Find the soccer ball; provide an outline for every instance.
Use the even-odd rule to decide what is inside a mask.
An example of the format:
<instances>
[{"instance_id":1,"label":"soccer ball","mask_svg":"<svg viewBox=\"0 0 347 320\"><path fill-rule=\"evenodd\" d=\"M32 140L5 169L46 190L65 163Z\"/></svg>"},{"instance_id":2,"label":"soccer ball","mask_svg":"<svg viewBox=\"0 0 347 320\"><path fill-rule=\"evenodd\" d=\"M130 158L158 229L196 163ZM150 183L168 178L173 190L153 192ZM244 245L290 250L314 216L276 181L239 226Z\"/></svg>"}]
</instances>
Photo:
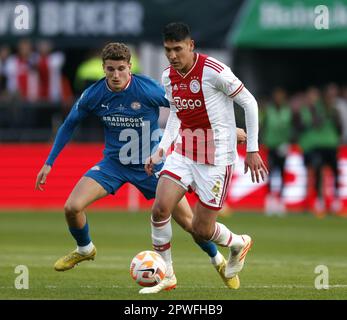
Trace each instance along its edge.
<instances>
[{"instance_id":1,"label":"soccer ball","mask_svg":"<svg viewBox=\"0 0 347 320\"><path fill-rule=\"evenodd\" d=\"M145 287L149 287L154 286L164 279L166 272L166 264L162 257L157 253L153 251L142 251L135 256L132 260L130 266L130 274L133 279L141 286Z\"/></svg>"}]
</instances>

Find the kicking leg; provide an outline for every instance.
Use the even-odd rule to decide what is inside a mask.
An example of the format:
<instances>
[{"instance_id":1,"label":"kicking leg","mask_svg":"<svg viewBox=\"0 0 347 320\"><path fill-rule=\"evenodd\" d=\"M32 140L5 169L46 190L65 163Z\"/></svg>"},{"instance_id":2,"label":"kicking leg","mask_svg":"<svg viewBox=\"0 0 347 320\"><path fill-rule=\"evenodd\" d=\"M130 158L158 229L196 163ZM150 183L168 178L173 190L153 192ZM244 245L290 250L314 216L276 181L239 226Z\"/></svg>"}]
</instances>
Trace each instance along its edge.
<instances>
[{"instance_id":1,"label":"kicking leg","mask_svg":"<svg viewBox=\"0 0 347 320\"><path fill-rule=\"evenodd\" d=\"M228 247L230 248L230 252L228 261L225 267L225 277L231 279L235 277L243 269L244 259L251 245L251 238L247 235L238 235L233 233L224 225L216 221L218 213L214 210L208 209L199 202L196 209L193 220L193 232L203 239L212 241L221 246Z\"/></svg>"},{"instance_id":2,"label":"kicking leg","mask_svg":"<svg viewBox=\"0 0 347 320\"><path fill-rule=\"evenodd\" d=\"M173 212L173 216L175 220L183 229L191 234L194 240L200 247L204 251L209 255L211 262L218 273L227 287L233 289L238 289L240 286L240 282L238 276L230 278L225 278L225 271L226 261L223 255L218 251L217 247L214 242L205 240L199 237L193 232L192 228L193 212L191 208L188 203L187 199L184 197L178 204Z\"/></svg>"}]
</instances>

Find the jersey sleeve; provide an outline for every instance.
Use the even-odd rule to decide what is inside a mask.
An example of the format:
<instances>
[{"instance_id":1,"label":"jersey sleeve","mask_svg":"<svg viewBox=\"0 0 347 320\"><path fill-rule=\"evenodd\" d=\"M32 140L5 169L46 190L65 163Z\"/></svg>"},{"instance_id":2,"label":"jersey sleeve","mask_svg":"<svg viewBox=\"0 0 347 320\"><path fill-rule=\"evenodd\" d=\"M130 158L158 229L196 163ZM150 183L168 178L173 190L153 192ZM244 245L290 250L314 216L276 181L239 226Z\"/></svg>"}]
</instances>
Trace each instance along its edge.
<instances>
[{"instance_id":1,"label":"jersey sleeve","mask_svg":"<svg viewBox=\"0 0 347 320\"><path fill-rule=\"evenodd\" d=\"M241 92L244 87L243 83L236 77L229 67L225 66L225 67L222 72L218 73L216 73L216 82L215 84L217 89L221 90L223 92L228 96L232 98L233 98L240 92Z\"/></svg>"},{"instance_id":2,"label":"jersey sleeve","mask_svg":"<svg viewBox=\"0 0 347 320\"><path fill-rule=\"evenodd\" d=\"M159 148L162 148L164 151L165 154L171 145L176 139L178 135L180 126L180 121L177 116L176 111L177 113L176 107L175 107L171 105L170 107L170 111L169 115L164 132L163 136L159 144Z\"/></svg>"},{"instance_id":3,"label":"jersey sleeve","mask_svg":"<svg viewBox=\"0 0 347 320\"><path fill-rule=\"evenodd\" d=\"M234 101L244 109L247 134L247 152L252 152L259 151L258 140L259 125L258 114L258 105L256 100L252 94L245 88L234 97Z\"/></svg>"},{"instance_id":4,"label":"jersey sleeve","mask_svg":"<svg viewBox=\"0 0 347 320\"><path fill-rule=\"evenodd\" d=\"M86 117L90 113L89 109L88 98L88 94L87 89L76 102L73 106L70 112L65 120L58 130L53 146L45 163L48 165L52 166L55 160L66 144L71 138L74 130L82 119Z\"/></svg>"},{"instance_id":5,"label":"jersey sleeve","mask_svg":"<svg viewBox=\"0 0 347 320\"><path fill-rule=\"evenodd\" d=\"M254 152L259 150L258 141L258 133L259 129L258 120L258 106L256 100L252 94L245 88L243 83L236 77L229 67L224 65L224 69L220 72L216 74L216 80L215 84L216 88L231 98L239 105L244 109L245 113L245 118L247 134L247 152Z\"/></svg>"},{"instance_id":6,"label":"jersey sleeve","mask_svg":"<svg viewBox=\"0 0 347 320\"><path fill-rule=\"evenodd\" d=\"M165 99L167 100L171 111L177 110L175 106L175 103L172 97L171 90L171 82L168 76L167 75L167 71L166 69L163 73L162 77L162 81L164 93Z\"/></svg>"},{"instance_id":7,"label":"jersey sleeve","mask_svg":"<svg viewBox=\"0 0 347 320\"><path fill-rule=\"evenodd\" d=\"M179 130L181 123L177 115L177 109L171 93L171 86L170 79L166 75L165 70L162 77L162 82L164 86L165 93L165 97L168 102L170 107L170 111L169 115L164 132L163 136L158 147L163 149L165 154L171 145L176 139L179 133Z\"/></svg>"}]
</instances>

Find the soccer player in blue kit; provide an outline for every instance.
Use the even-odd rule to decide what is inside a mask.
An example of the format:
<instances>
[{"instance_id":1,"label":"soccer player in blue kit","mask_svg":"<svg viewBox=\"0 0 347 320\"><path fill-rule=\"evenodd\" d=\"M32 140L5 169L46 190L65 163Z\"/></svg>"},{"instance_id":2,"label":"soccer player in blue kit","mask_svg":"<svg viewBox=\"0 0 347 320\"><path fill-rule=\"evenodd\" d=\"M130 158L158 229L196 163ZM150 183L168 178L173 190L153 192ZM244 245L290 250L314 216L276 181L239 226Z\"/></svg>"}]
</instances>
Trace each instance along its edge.
<instances>
[{"instance_id":1,"label":"soccer player in blue kit","mask_svg":"<svg viewBox=\"0 0 347 320\"><path fill-rule=\"evenodd\" d=\"M92 203L110 194L114 194L124 183L129 182L138 188L147 199L154 199L158 180L156 176L148 176L144 169L144 162L159 142L156 132L160 130L158 125L159 107L169 107L163 88L153 80L143 75L131 75L131 55L128 47L121 43L110 43L102 50L102 58L105 77L88 87L74 105L66 119L59 129L53 146L45 163L37 176L35 188L42 191L48 175L56 158L70 139L76 126L87 116L91 114L97 116L104 126L105 141L104 158L83 175L72 191L67 200L64 208L66 220L71 234L77 243L77 249L57 260L54 266L56 271L64 271L73 268L76 264L86 260L93 260L96 255L96 249L89 235L89 226L84 210ZM224 274L225 264L215 264L216 256L221 254L214 243L197 239L191 231L193 213L186 199L183 198L172 213L174 219L185 230L191 233L195 241L211 258L211 262L222 278L227 287L236 289L240 286L238 278L227 279ZM245 134L241 129L237 134L240 142L245 141ZM156 171L160 171L162 164L156 166ZM170 243L162 243L163 246L170 246ZM161 239L157 239L159 244ZM169 290L174 288L165 288Z\"/></svg>"}]
</instances>

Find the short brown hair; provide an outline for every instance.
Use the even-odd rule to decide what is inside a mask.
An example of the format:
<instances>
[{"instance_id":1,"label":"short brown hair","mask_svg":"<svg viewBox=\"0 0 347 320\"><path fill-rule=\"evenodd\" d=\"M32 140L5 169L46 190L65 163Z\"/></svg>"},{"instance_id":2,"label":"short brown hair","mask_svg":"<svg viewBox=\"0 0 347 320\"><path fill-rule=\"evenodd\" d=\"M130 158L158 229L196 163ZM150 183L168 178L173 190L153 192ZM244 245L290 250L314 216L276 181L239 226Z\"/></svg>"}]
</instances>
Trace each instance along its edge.
<instances>
[{"instance_id":1,"label":"short brown hair","mask_svg":"<svg viewBox=\"0 0 347 320\"><path fill-rule=\"evenodd\" d=\"M124 60L130 63L131 55L129 48L123 43L120 43L116 42L114 43L110 43L105 46L102 51L102 52L101 56L104 64L106 60Z\"/></svg>"}]
</instances>

